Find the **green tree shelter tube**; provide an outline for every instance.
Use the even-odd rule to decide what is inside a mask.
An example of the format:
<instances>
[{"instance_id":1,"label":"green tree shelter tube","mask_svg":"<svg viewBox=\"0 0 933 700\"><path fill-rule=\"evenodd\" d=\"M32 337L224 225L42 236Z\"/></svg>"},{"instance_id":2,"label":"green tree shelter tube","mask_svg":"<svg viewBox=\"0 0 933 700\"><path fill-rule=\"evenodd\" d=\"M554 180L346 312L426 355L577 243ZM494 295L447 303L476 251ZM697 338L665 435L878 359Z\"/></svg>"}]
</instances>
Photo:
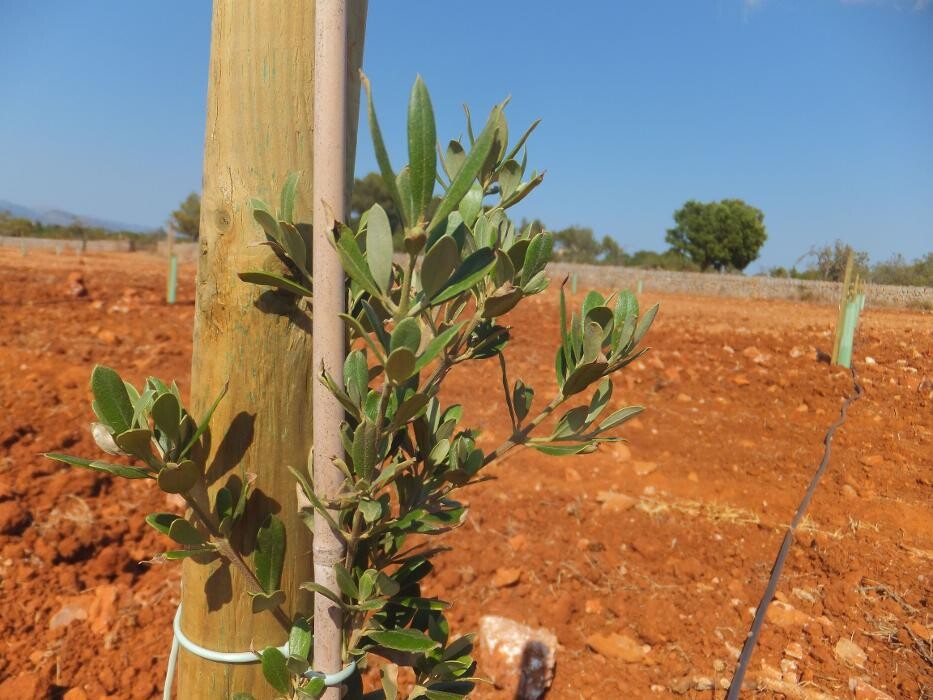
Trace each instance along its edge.
<instances>
[{"instance_id":1,"label":"green tree shelter tube","mask_svg":"<svg viewBox=\"0 0 933 700\"><path fill-rule=\"evenodd\" d=\"M843 321L843 326L839 343L839 349L838 353L837 364L847 368L851 367L854 336L860 310L863 303L863 295L858 295L846 303Z\"/></svg>"},{"instance_id":2,"label":"green tree shelter tube","mask_svg":"<svg viewBox=\"0 0 933 700\"><path fill-rule=\"evenodd\" d=\"M167 284L167 294L166 298L168 304L174 304L176 300L177 278L177 269L178 265L177 260L177 256L173 254L169 260L169 270Z\"/></svg>"}]
</instances>

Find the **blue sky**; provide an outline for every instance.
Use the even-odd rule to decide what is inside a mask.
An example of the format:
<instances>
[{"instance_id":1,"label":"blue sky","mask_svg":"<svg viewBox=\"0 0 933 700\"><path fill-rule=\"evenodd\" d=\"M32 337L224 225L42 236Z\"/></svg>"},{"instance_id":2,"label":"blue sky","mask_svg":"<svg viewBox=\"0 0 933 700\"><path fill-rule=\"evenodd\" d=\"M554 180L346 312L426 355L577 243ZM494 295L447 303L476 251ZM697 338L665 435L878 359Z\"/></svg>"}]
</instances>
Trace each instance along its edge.
<instances>
[{"instance_id":1,"label":"blue sky","mask_svg":"<svg viewBox=\"0 0 933 700\"><path fill-rule=\"evenodd\" d=\"M672 212L688 199L742 198L764 210L769 237L760 260L749 269L791 263L809 248L841 237L880 260L898 251L912 258L933 249L933 4L928 0L646 0L635 2L449 2L371 0L365 62L396 166L405 160L404 109L412 79L420 71L430 88L442 139L463 133L461 103L468 102L480 121L493 103L510 94L509 120L516 131L538 116L544 120L530 143L529 165L548 171L544 184L515 213L542 218L553 229L576 223L615 237L626 249L661 248ZM96 0L92 2L0 0L0 198L31 206L54 206L78 213L157 226L187 193L200 187L211 4L205 0ZM357 174L375 169L368 133L361 131Z\"/></svg>"}]
</instances>

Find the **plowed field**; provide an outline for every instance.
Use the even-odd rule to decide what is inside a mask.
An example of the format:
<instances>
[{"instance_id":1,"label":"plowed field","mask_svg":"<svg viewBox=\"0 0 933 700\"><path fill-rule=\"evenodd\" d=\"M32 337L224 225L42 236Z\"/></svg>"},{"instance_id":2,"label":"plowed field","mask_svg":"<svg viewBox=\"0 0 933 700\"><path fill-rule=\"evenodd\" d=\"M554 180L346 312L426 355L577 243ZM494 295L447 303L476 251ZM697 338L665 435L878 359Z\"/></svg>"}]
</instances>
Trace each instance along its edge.
<instances>
[{"instance_id":1,"label":"plowed field","mask_svg":"<svg viewBox=\"0 0 933 700\"><path fill-rule=\"evenodd\" d=\"M553 459L520 450L492 469L496 478L469 491L471 519L446 541L454 550L441 556L429 589L456 601L450 615L455 632L476 629L478 617L491 612L554 631L560 643L551 698L722 697L788 522L821 456L823 435L853 386L850 374L817 358L830 350L836 309L806 303L645 294L641 303L663 302L649 341L654 350L619 376L613 402L649 407L624 430L630 442L583 457ZM165 547L143 521L145 513L165 509L164 498L147 483L121 481L60 466L38 455L52 449L96 457L90 435L88 375L95 361L111 365L137 383L148 374L177 379L186 393L190 368L194 270L183 266L177 305L164 304L164 261L139 254L60 256L0 249L0 689L0 698L160 698L180 570L139 563ZM933 315L867 307L857 339L855 368L866 392L835 437L832 460L791 554L752 665L748 697L858 697L931 698L933 688ZM509 369L546 397L553 388L553 351L558 337L556 293L553 289L507 317L514 330ZM464 403L467 422L482 428L485 447L492 448L506 435L509 421L497 394L479 393L475 377L453 373L444 399ZM489 386L498 389L498 365L489 361ZM88 295L73 297L70 289L80 275ZM481 685L476 698L500 697L495 689Z\"/></svg>"}]
</instances>

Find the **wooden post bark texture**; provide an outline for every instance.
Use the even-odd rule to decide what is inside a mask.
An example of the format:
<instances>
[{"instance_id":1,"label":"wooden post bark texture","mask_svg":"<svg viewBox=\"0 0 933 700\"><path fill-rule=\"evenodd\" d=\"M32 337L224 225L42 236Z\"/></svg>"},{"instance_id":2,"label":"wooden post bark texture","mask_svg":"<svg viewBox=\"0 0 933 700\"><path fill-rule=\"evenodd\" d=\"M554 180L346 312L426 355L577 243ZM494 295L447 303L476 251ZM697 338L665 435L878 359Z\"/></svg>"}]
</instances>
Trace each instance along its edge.
<instances>
[{"instance_id":1,"label":"wooden post bark texture","mask_svg":"<svg viewBox=\"0 0 933 700\"><path fill-rule=\"evenodd\" d=\"M230 389L212 418L208 449L202 455L209 483L207 500L232 478L237 485L250 473L258 475L246 516L231 538L248 562L252 553L252 534L271 511L284 521L287 533L286 564L281 587L287 595L286 612L309 609L311 599L299 595L297 584L311 579L311 537L298 516L294 480L285 467L305 468L312 443L311 389L313 380L310 304L239 281L235 272L271 264L274 256L266 246L250 246L265 239L251 215L249 197L260 197L277 208L279 191L289 171L301 172L294 220L311 223L312 215L314 0L215 0L213 11L192 373L191 405L195 416L203 416L225 383ZM284 643L288 634L270 612L254 614L239 572L216 562L208 565L184 561L182 630L197 644L220 651L244 651ZM223 665L180 652L177 697L187 700L224 700L241 691L263 700L276 694L263 679L259 665ZM352 178L359 99L359 82L366 3L357 3L351 24L348 179Z\"/></svg>"}]
</instances>

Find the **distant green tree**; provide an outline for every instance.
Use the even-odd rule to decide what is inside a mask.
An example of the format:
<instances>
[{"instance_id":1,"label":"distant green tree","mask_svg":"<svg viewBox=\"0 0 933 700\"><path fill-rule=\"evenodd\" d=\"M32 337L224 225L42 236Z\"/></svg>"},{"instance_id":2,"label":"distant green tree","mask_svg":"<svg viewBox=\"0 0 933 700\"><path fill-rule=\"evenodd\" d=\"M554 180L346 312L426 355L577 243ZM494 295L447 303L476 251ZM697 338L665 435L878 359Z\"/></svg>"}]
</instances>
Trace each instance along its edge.
<instances>
[{"instance_id":1,"label":"distant green tree","mask_svg":"<svg viewBox=\"0 0 933 700\"><path fill-rule=\"evenodd\" d=\"M718 202L703 203L691 200L674 213L675 227L667 231L666 239L674 251L696 263L702 271L712 268L721 271L732 269L742 270L758 257L761 248L767 238L762 211L737 199L725 199Z\"/></svg>"},{"instance_id":2,"label":"distant green tree","mask_svg":"<svg viewBox=\"0 0 933 700\"><path fill-rule=\"evenodd\" d=\"M601 264L617 266L623 266L628 264L628 257L624 250L615 239L605 234L600 244L599 260Z\"/></svg>"},{"instance_id":3,"label":"distant green tree","mask_svg":"<svg viewBox=\"0 0 933 700\"><path fill-rule=\"evenodd\" d=\"M605 235L601 241L597 241L591 228L585 227L572 226L554 233L555 249L555 258L559 261L589 264L598 264L622 266L627 264L627 256L624 250L611 236ZM544 229L543 225L536 221L539 228Z\"/></svg>"},{"instance_id":4,"label":"distant green tree","mask_svg":"<svg viewBox=\"0 0 933 700\"><path fill-rule=\"evenodd\" d=\"M402 230L402 221L383 178L377 173L372 172L361 178L356 178L351 192L350 207L350 226L354 229L358 227L360 216L375 204L379 204L386 211L393 234L400 234Z\"/></svg>"},{"instance_id":5,"label":"distant green tree","mask_svg":"<svg viewBox=\"0 0 933 700\"><path fill-rule=\"evenodd\" d=\"M815 274L809 276L820 279L832 281L840 281L844 279L846 265L849 254L853 252L853 274L857 274L867 280L869 273L869 257L867 252L854 250L852 246L840 240L836 240L832 246L828 245L815 249L810 253L816 257L815 266L808 269Z\"/></svg>"},{"instance_id":6,"label":"distant green tree","mask_svg":"<svg viewBox=\"0 0 933 700\"><path fill-rule=\"evenodd\" d=\"M569 262L589 264L598 264L601 250L600 245L596 240L592 229L575 226L573 226L554 232L554 239L555 259L564 262Z\"/></svg>"},{"instance_id":7,"label":"distant green tree","mask_svg":"<svg viewBox=\"0 0 933 700\"><path fill-rule=\"evenodd\" d=\"M880 262L873 267L871 273L871 281L880 284L890 284L912 286L924 286L933 287L933 251L924 256L916 259L912 262L908 262L902 255L897 255L886 261Z\"/></svg>"},{"instance_id":8,"label":"distant green tree","mask_svg":"<svg viewBox=\"0 0 933 700\"><path fill-rule=\"evenodd\" d=\"M88 235L88 229L80 219L76 219L69 225L66 228L67 235L72 239L81 241L81 251L85 252L87 247Z\"/></svg>"},{"instance_id":9,"label":"distant green tree","mask_svg":"<svg viewBox=\"0 0 933 700\"><path fill-rule=\"evenodd\" d=\"M21 237L31 235L35 227L34 223L28 219L16 217L14 217L8 210L0 211L0 235Z\"/></svg>"},{"instance_id":10,"label":"distant green tree","mask_svg":"<svg viewBox=\"0 0 933 700\"><path fill-rule=\"evenodd\" d=\"M67 225L51 224L45 224L27 219L14 217L7 211L0 211L0 236L31 237L59 240L78 240L85 244L90 240L101 240L117 238L132 241L137 248L143 248L154 244L154 239L151 233L140 233L125 231L114 231L102 228L88 226L78 219Z\"/></svg>"},{"instance_id":11,"label":"distant green tree","mask_svg":"<svg viewBox=\"0 0 933 700\"><path fill-rule=\"evenodd\" d=\"M675 250L670 249L661 253L655 251L645 250L637 251L629 257L629 266L647 269L696 272L701 268L694 262Z\"/></svg>"},{"instance_id":12,"label":"distant green tree","mask_svg":"<svg viewBox=\"0 0 933 700\"><path fill-rule=\"evenodd\" d=\"M171 217L173 226L178 232L188 236L193 240L197 240L199 236L200 213L201 203L200 196L196 193L191 193L181 204L178 209L172 212Z\"/></svg>"}]
</instances>

